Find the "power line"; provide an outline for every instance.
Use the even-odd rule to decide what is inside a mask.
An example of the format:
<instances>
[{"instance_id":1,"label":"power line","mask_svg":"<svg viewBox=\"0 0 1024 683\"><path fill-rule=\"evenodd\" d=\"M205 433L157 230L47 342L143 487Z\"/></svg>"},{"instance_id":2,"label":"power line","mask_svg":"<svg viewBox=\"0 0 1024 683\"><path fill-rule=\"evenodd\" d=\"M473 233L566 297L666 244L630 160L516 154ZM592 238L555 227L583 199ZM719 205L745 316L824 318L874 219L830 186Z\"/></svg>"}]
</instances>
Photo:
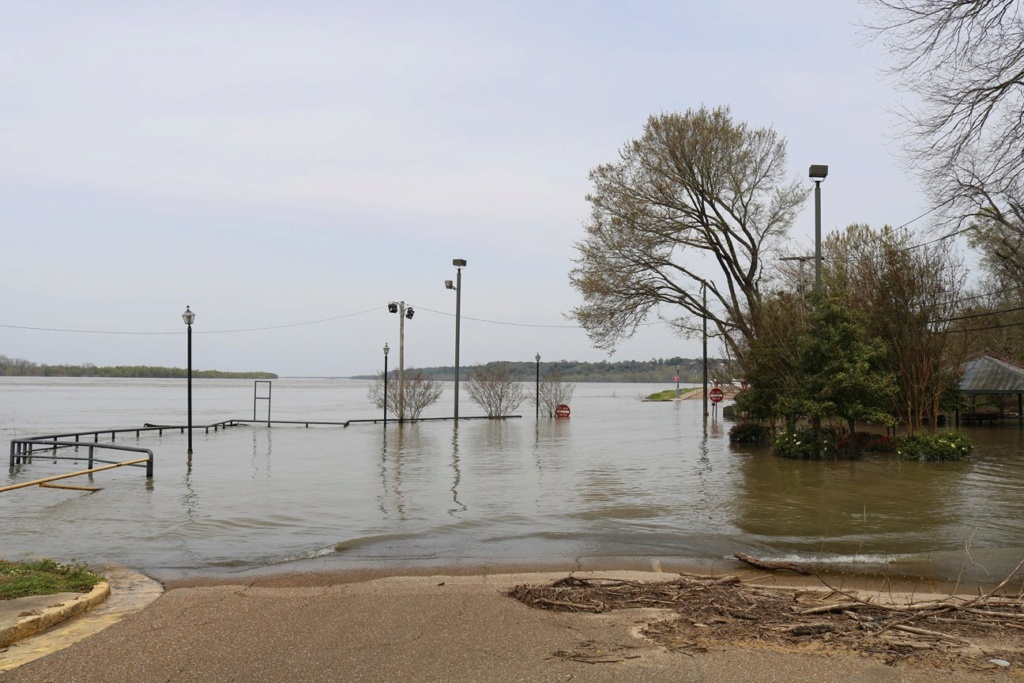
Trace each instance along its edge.
<instances>
[{"instance_id":1,"label":"power line","mask_svg":"<svg viewBox=\"0 0 1024 683\"><path fill-rule=\"evenodd\" d=\"M499 321L470 317L462 315L461 320L469 320L491 324L510 326L534 328L569 329L578 329L580 325L548 325ZM416 310L421 310L450 317L454 314L418 306Z\"/></svg>"},{"instance_id":2,"label":"power line","mask_svg":"<svg viewBox=\"0 0 1024 683\"><path fill-rule=\"evenodd\" d=\"M366 314L378 310L378 306L373 308L358 312L309 321L271 326L222 330L193 330L197 334L220 334L241 333L282 329L317 324ZM0 328L53 332L75 333L83 334L122 335L177 335L181 332L114 331L110 330L93 330L62 328L36 327L5 324L0 324Z\"/></svg>"}]
</instances>

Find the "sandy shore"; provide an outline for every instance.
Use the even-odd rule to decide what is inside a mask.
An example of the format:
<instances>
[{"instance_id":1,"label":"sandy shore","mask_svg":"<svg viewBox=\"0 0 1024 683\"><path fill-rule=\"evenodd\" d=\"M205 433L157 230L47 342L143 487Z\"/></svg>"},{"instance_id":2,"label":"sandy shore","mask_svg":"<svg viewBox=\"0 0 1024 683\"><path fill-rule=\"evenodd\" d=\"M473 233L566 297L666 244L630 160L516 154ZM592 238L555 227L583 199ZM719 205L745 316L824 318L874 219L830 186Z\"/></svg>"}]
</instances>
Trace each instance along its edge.
<instances>
[{"instance_id":1,"label":"sandy shore","mask_svg":"<svg viewBox=\"0 0 1024 683\"><path fill-rule=\"evenodd\" d=\"M860 654L794 647L786 649L718 643L695 655L671 652L639 634L644 625L667 615L659 610L622 610L599 614L554 613L528 607L503 594L514 585L543 583L566 576L565 572L527 572L517 567L517 573L443 572L397 575L399 570L327 571L257 575L245 578L207 577L169 581L164 594L147 607L87 639L0 675L4 683L27 682L260 681L596 681L786 681L987 681L1018 678L1024 665L984 672L904 665L888 666L881 660ZM575 573L578 577L595 576L661 581L671 579L671 573L612 571ZM821 587L814 579L778 576L768 580ZM565 656L572 653L605 655L600 663Z\"/></svg>"}]
</instances>

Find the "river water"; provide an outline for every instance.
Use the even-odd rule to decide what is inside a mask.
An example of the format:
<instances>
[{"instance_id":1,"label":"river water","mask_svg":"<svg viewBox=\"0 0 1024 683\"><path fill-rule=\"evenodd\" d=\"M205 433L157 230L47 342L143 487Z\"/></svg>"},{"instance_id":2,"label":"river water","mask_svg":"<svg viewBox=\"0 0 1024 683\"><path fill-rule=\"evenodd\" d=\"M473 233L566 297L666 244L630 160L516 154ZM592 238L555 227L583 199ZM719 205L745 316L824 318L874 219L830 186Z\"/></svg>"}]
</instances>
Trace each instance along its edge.
<instances>
[{"instance_id":1,"label":"river water","mask_svg":"<svg viewBox=\"0 0 1024 683\"><path fill-rule=\"evenodd\" d=\"M156 475L148 483L140 469L124 468L93 474L94 493L33 487L0 493L0 557L40 556L130 565L160 577L242 571L260 567L503 566L538 563L582 568L726 566L735 551L766 558L828 563L841 570L947 579L1003 577L1024 555L1024 434L1015 423L964 429L976 446L972 459L957 463L910 463L879 455L843 462L799 462L772 457L765 449L731 446L726 435L731 424L720 417L704 422L701 401L649 403L640 398L667 385L577 384L570 419L535 419L532 400L519 408L520 418L501 421L462 419L405 424L353 423L348 427L256 424L215 431L193 430L194 455L186 457L186 437L177 431L119 435L117 443L153 449ZM4 439L68 432L186 422L186 388L183 380L0 378L0 436ZM381 417L367 398L368 382L342 379L286 379L273 381L271 407L274 420L347 421ZM197 380L193 383L194 425L254 416L253 381ZM8 470L0 486L84 468L85 448L78 463L41 458ZM423 417L450 417L453 397L450 388ZM462 391L461 417L482 415ZM254 406L265 417L266 400Z\"/></svg>"}]
</instances>

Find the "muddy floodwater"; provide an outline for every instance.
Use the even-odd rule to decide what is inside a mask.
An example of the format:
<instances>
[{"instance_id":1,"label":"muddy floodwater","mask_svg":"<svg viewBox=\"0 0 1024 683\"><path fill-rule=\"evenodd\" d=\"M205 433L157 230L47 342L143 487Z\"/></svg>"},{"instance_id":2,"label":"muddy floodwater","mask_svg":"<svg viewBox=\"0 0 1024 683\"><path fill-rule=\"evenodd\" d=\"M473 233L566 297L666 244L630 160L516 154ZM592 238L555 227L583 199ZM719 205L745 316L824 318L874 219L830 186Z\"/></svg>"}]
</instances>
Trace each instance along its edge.
<instances>
[{"instance_id":1,"label":"muddy floodwater","mask_svg":"<svg viewBox=\"0 0 1024 683\"><path fill-rule=\"evenodd\" d=\"M1001 575L1024 558L1024 434L1015 423L963 429L975 445L974 457L959 463L900 462L883 455L843 462L800 462L774 458L765 449L731 446L722 416L704 423L701 401L649 403L640 398L672 385L577 384L569 419L536 419L532 396L510 420L438 420L405 425L356 422L347 427L255 424L215 431L195 428L191 460L181 431L119 435L116 443L153 449L156 476L148 482L141 470L125 468L92 474L93 493L33 487L0 493L0 558L28 555L126 564L161 576L229 572L294 563L298 567L475 566L546 563L584 567L723 565L737 551L763 558L809 561L862 571L943 578ZM0 434L5 445L13 438L67 432L187 422L184 380L0 378ZM349 421L381 417L367 398L368 381L337 379L283 379L272 382L271 417L276 420ZM255 401L252 381L195 380L194 425L266 415L266 401ZM77 462L38 458L6 471L2 486L84 468L85 448ZM453 397L450 386L425 417L450 417ZM461 391L460 417L482 414Z\"/></svg>"}]
</instances>

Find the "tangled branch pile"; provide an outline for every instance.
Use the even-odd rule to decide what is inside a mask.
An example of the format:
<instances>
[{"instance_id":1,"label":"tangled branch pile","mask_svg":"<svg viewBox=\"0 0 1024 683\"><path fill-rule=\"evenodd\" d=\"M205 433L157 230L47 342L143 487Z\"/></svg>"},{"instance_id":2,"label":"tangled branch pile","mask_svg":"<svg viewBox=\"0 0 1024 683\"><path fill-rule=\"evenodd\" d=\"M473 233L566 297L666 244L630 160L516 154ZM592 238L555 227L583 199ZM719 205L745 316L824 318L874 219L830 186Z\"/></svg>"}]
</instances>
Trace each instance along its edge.
<instances>
[{"instance_id":1,"label":"tangled branch pile","mask_svg":"<svg viewBox=\"0 0 1024 683\"><path fill-rule=\"evenodd\" d=\"M815 646L851 650L879 656L892 665L902 660L927 661L945 666L960 665L984 669L1001 667L1024 655L1024 598L999 596L994 592L973 598L950 596L923 602L906 597L878 594L865 597L851 591L791 589L750 584L733 575L722 578L683 575L669 582L649 582L612 579L566 577L544 586L517 585L507 594L531 607L556 611L594 613L633 608L658 608L673 612L667 618L647 624L643 634L674 652L685 654L704 651L714 644Z\"/></svg>"}]
</instances>

